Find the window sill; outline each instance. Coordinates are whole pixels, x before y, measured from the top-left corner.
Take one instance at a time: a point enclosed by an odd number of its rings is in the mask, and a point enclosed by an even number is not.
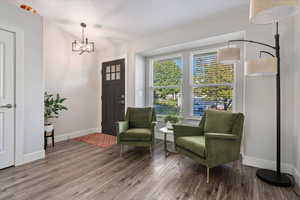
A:
[[[181,116],[183,120],[199,121],[201,121],[202,117],[197,117],[193,116],[183,117]],[[165,116],[163,115],[157,115],[157,121],[160,122],[164,122],[164,120]]]
[[[190,116],[183,119],[187,120],[200,121],[201,121],[202,117],[198,117]]]

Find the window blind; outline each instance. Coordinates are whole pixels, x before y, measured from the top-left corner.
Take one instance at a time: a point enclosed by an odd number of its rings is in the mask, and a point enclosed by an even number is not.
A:
[[[217,61],[217,55],[216,51],[211,53],[199,54],[194,55],[193,58],[193,82],[195,85],[202,84],[217,84],[232,83],[233,81],[233,65],[226,65],[218,64]]]

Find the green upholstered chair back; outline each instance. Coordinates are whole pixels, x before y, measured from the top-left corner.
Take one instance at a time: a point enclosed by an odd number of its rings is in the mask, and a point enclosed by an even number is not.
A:
[[[129,128],[151,128],[151,123],[154,121],[156,121],[156,117],[155,110],[152,108],[151,107],[141,108],[128,107],[126,115],[125,120],[129,122]]]
[[[204,133],[224,133],[237,135],[241,137],[243,132],[244,116],[242,113],[236,113],[221,111],[211,110],[207,110],[201,120],[199,124],[200,130]]]

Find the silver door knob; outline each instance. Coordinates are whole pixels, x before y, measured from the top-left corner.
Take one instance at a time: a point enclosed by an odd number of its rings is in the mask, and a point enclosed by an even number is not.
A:
[[[10,109],[14,106],[11,104],[8,104],[0,106],[0,108],[5,108]]]

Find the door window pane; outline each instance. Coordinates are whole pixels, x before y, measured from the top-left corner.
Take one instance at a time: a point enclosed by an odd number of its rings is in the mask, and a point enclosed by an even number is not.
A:
[[[111,80],[115,80],[115,73],[111,73]]]
[[[106,69],[106,73],[110,73],[110,66],[107,66]]]
[[[119,72],[120,70],[120,65],[116,65],[116,71]]]
[[[120,72],[117,72],[116,75],[116,80],[119,80],[120,78]]]
[[[110,74],[106,74],[106,79],[107,81],[110,80]]]
[[[115,72],[115,65],[112,65],[111,68],[111,72]]]

